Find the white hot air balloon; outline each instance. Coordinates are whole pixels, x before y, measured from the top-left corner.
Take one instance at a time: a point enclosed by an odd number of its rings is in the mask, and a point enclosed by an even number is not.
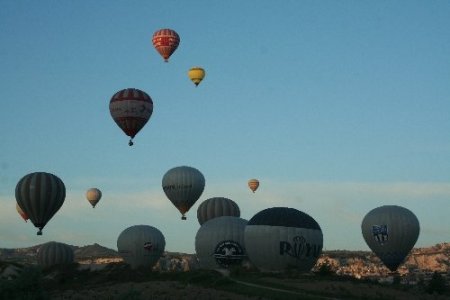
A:
[[[201,267],[208,269],[226,268],[232,265],[240,265],[247,260],[247,256],[244,243],[244,233],[247,220],[238,217],[228,216],[222,216],[210,220],[204,223],[197,232],[195,240],[195,247],[198,259]]]
[[[186,166],[180,166],[168,170],[163,177],[162,182],[162,188],[167,197],[180,212],[182,215],[182,220],[187,220],[185,215],[188,211],[200,197],[205,187],[205,179],[202,173],[198,170],[192,167]]]
[[[147,268],[152,268],[163,254],[165,247],[165,239],[161,231],[154,227],[147,225],[134,225],[123,230],[120,234],[117,240],[117,246],[119,254],[124,260],[127,263],[134,269],[142,267]]]

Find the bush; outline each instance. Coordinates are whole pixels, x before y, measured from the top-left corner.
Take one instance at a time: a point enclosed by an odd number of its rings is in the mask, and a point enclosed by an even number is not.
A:
[[[31,300],[41,300],[48,299],[44,291],[42,283],[42,274],[39,268],[33,267],[24,268],[18,277],[12,280],[0,280],[0,300],[20,300],[24,299]]]
[[[426,287],[426,292],[431,294],[437,292],[435,293],[441,294],[445,293],[446,289],[447,289],[445,280],[443,276],[437,272],[435,271],[431,279],[428,283]]]

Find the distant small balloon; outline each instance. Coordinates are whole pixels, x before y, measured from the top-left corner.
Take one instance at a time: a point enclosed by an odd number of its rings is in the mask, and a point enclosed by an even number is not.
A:
[[[153,45],[158,52],[163,58],[165,62],[169,62],[169,57],[173,54],[178,47],[180,42],[180,38],[177,32],[171,29],[160,29],[153,34],[152,41]]]
[[[188,71],[188,75],[191,80],[192,81],[193,81],[196,86],[198,86],[205,76],[205,71],[203,68],[199,67],[193,67]]]
[[[248,181],[248,185],[250,189],[251,189],[253,193],[258,189],[259,185],[259,180],[255,179],[251,179]]]
[[[89,202],[92,206],[94,209],[96,205],[100,200],[102,196],[102,194],[100,190],[96,188],[89,188],[86,193],[86,197]]]

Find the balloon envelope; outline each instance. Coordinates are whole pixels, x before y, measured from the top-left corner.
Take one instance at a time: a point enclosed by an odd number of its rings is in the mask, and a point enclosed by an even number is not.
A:
[[[241,265],[247,257],[244,242],[244,232],[247,221],[238,217],[226,216],[215,218],[204,223],[197,232],[195,240],[195,247],[200,266],[207,269],[224,268],[234,265]]]
[[[130,139],[129,146],[133,145],[132,140],[139,131],[141,130],[151,117],[153,110],[153,102],[150,96],[144,91],[134,88],[128,88],[119,91],[112,96],[109,106],[111,116],[116,123]]]
[[[168,62],[169,58],[174,52],[178,47],[180,42],[180,38],[178,34],[174,30],[170,29],[160,29],[153,34],[152,41],[153,45],[158,52],[164,59],[165,62]]]
[[[42,245],[39,249],[37,255],[37,260],[38,264],[44,267],[49,267],[54,265],[69,264],[74,263],[74,252],[72,248],[68,245],[63,243],[53,242],[49,242]]]
[[[204,78],[205,76],[205,72],[203,68],[199,67],[193,67],[188,71],[188,75],[191,80],[191,82],[192,80],[197,87]]]
[[[39,228],[38,235],[42,235],[42,230],[47,223],[56,213],[60,209],[64,202],[66,194],[65,186],[61,179],[52,174],[44,172],[35,172],[25,176],[16,184],[15,195],[17,203],[23,211],[29,218],[35,227]]]
[[[248,185],[250,189],[251,189],[253,193],[254,192],[258,189],[259,185],[259,181],[256,179],[251,179],[248,181]]]
[[[118,251],[126,263],[127,263],[134,269],[141,267],[152,268],[157,262],[163,253],[165,248],[165,239],[161,231],[154,227],[147,225],[134,225],[123,230],[120,234],[117,240],[117,245]]]
[[[264,209],[252,217],[249,221],[245,229],[245,245],[249,259],[256,267],[262,271],[283,271],[289,268],[294,268],[302,272],[308,272],[315,264],[321,253],[323,244],[323,237],[321,229],[318,223],[310,216],[303,212],[292,208],[280,207]]]
[[[192,167],[184,166],[180,166],[168,170],[163,177],[162,182],[162,187],[167,197],[180,212],[184,221],[186,219],[185,214],[200,197],[204,189],[205,183],[205,179],[202,173],[198,170]]]
[[[89,202],[92,205],[93,209],[100,200],[102,196],[102,194],[100,190],[96,188],[89,188],[86,193],[86,197]]]
[[[197,210],[197,218],[200,225],[211,219],[218,217],[225,216],[229,216],[240,217],[240,210],[238,206],[235,202],[230,199],[223,197],[214,197],[206,200],[202,202],[199,206]]]
[[[386,205],[371,210],[363,219],[361,227],[363,237],[369,247],[391,271],[396,271],[398,267],[404,260],[417,241],[420,230],[419,222],[416,216],[409,210],[403,207],[394,205]]]

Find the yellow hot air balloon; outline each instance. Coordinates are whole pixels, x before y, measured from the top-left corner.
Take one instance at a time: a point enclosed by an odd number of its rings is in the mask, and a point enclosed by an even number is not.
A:
[[[248,182],[249,189],[250,188],[253,192],[253,193],[258,189],[259,185],[259,181],[256,179],[250,179]]]
[[[199,67],[192,67],[188,72],[188,74],[189,78],[193,81],[196,86],[198,86],[205,76],[205,71],[203,68]]]

